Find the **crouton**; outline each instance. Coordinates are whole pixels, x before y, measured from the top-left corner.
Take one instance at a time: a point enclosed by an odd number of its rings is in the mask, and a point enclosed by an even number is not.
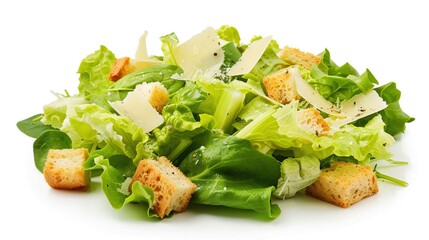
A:
[[[307,132],[314,133],[318,136],[323,136],[328,134],[330,129],[329,125],[321,115],[319,111],[317,109],[313,108],[308,108],[306,109],[302,109],[297,112],[298,125],[303,129],[307,131]]]
[[[158,113],[162,113],[162,110],[167,103],[169,99],[169,95],[168,91],[164,86],[164,85],[159,82],[152,82],[148,83],[144,82],[136,87],[136,91],[137,91],[144,95],[148,100],[150,104]]]
[[[309,195],[340,207],[346,208],[358,202],[364,198],[373,195],[378,192],[378,185],[376,176],[370,166],[365,165],[365,166],[347,162],[334,162],[330,168],[322,169],[322,174],[315,183],[307,187],[306,192]]]
[[[153,87],[149,88],[148,87],[147,93],[149,97],[149,102],[152,106],[154,108],[158,111],[156,112],[162,113],[162,110],[167,103],[169,99],[169,94],[167,89],[159,82],[153,82],[148,84]]]
[[[301,98],[296,89],[295,83],[290,72],[286,69],[282,69],[274,73],[263,78],[263,83],[265,88],[267,92],[268,97],[282,104],[286,104],[294,100],[298,100]]]
[[[110,71],[109,75],[109,79],[112,81],[116,81],[120,79],[126,75],[134,71],[135,69],[134,65],[132,63],[131,59],[128,57],[118,58],[114,63],[113,66]]]
[[[313,64],[317,64],[316,65],[320,63],[320,56],[314,55],[310,53],[304,52],[296,48],[292,48],[287,46],[280,52],[280,58],[290,65],[299,65],[306,69],[310,70]]]
[[[165,157],[158,157],[158,160],[146,159],[140,161],[131,183],[138,181],[147,186],[153,189],[155,197],[153,208],[155,212],[161,219],[170,214],[171,211],[180,212],[185,211],[193,193],[196,191],[196,185],[189,180],[184,174]]]
[[[77,149],[49,149],[43,172],[46,181],[51,187],[55,189],[76,190],[80,190],[84,191],[88,189],[90,182],[90,171],[84,170],[83,165],[84,161],[88,158],[88,153],[87,149],[83,148]]]

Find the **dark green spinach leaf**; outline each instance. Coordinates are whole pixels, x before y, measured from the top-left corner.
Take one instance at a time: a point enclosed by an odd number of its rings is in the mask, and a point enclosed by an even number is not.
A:
[[[37,114],[21,121],[17,122],[17,126],[20,131],[28,136],[33,138],[37,138],[46,131],[50,130],[54,130],[54,128],[49,125],[44,125],[46,124],[41,123],[40,119],[42,118],[42,114]]]
[[[254,149],[249,141],[232,136],[215,141],[190,153],[179,166],[183,173],[189,177],[198,187],[191,200],[195,203],[211,205],[218,205],[241,209],[253,210],[270,218],[276,218],[280,212],[279,206],[271,204],[271,196],[275,186],[280,176],[280,163],[272,157],[261,153]]]
[[[72,142],[69,136],[65,133],[58,130],[48,130],[39,136],[35,141],[33,145],[34,161],[37,169],[42,173],[45,164],[48,152],[51,149],[67,149],[72,148]]]

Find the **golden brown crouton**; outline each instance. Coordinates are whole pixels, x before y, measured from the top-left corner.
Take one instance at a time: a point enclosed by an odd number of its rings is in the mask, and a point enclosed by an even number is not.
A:
[[[149,90],[148,94],[149,98],[149,102],[152,106],[154,108],[158,111],[156,112],[162,113],[162,110],[167,103],[169,98],[169,94],[167,89],[161,83],[157,82],[153,82],[153,83],[148,84],[153,87]]]
[[[330,129],[330,127],[328,124],[317,109],[313,108],[308,108],[306,109],[302,109],[297,112],[297,117],[299,126],[303,129],[304,129],[308,132],[317,134],[316,135],[316,136],[320,136],[327,135]]]
[[[310,53],[303,52],[296,48],[292,48],[287,46],[281,51],[280,56],[280,58],[284,60],[287,63],[291,65],[299,65],[309,70],[311,69],[312,64],[316,64],[316,65],[320,63],[320,56],[314,55]]]
[[[109,74],[109,79],[112,81],[116,81],[120,79],[126,75],[134,71],[135,69],[134,65],[132,63],[130,58],[128,57],[124,57],[116,60]]]
[[[378,185],[376,176],[370,166],[365,166],[347,162],[334,162],[330,168],[323,169],[321,175],[315,183],[307,187],[306,191],[309,195],[340,207],[346,208],[366,197],[371,196],[378,192]]]
[[[165,157],[159,157],[158,160],[149,159],[141,160],[133,177],[131,184],[135,181],[138,181],[154,190],[155,199],[153,207],[155,212],[161,219],[168,215],[171,211],[180,212],[185,211],[193,193],[196,191],[196,185],[189,180],[184,174]]]
[[[87,190],[90,183],[90,171],[85,171],[83,167],[83,163],[88,157],[88,153],[87,149],[83,148],[77,149],[49,149],[48,154],[43,171],[46,182],[54,189],[79,190]]]
[[[295,83],[292,78],[291,73],[286,69],[282,69],[272,74],[264,77],[263,82],[269,98],[270,98],[282,104],[286,104],[294,100],[299,100],[300,96],[297,92],[296,88]]]

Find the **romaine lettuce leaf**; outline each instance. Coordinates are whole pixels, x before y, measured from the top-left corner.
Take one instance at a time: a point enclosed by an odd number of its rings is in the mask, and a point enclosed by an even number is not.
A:
[[[203,132],[208,128],[215,124],[209,123],[214,121],[212,117],[211,118],[205,115],[200,116],[200,121],[196,120],[190,108],[182,104],[171,104],[164,108],[163,112],[163,116],[165,120],[165,124],[162,128],[158,128],[153,131],[156,141],[156,153],[160,156],[166,156],[171,161],[175,162],[176,157],[180,155],[192,142],[192,138]]]
[[[294,196],[299,191],[305,188],[315,182],[321,173],[320,166],[320,162],[317,158],[313,157],[309,157],[305,156],[300,158],[288,158],[282,161],[281,166],[281,176],[278,181],[277,187],[273,194],[278,198],[283,199],[290,198]]]
[[[233,125],[235,129],[240,130],[242,129],[248,124],[254,120],[261,114],[277,108],[278,106],[267,100],[266,99],[259,96],[256,96],[242,108],[242,110],[238,113],[237,118]]]
[[[200,88],[207,93],[207,97],[200,105],[199,109],[206,114],[213,115],[215,119],[215,128],[220,129],[226,133],[231,133],[232,129],[233,129],[232,125],[237,115],[242,108],[246,97],[246,93],[244,93],[239,89],[234,88],[231,84],[227,84],[220,80],[216,79],[201,79],[203,78],[197,80],[197,84],[202,87]]]
[[[162,44],[161,48],[164,55],[163,60],[166,64],[177,65],[178,65],[174,55],[174,48],[178,45],[179,41],[175,33],[171,33],[160,37]]]
[[[287,150],[293,147],[299,148],[304,144],[311,143],[316,136],[307,132],[299,127],[296,114],[297,114],[298,102],[294,101],[289,104],[277,109],[269,110],[261,114],[249,124],[235,134],[237,137],[249,140],[258,150],[266,153],[275,149],[280,150]]]
[[[279,215],[280,211],[277,205],[271,205],[271,194],[280,176],[280,163],[272,157],[261,153],[252,148],[250,141],[236,138],[232,135],[223,139],[218,139],[190,153],[179,166],[183,173],[191,179],[198,187],[191,200],[191,202],[202,204],[226,206],[234,208],[252,210],[271,218],[275,218]]]

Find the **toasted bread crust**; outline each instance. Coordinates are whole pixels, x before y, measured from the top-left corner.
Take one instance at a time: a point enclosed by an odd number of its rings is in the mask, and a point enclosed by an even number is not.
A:
[[[370,166],[365,166],[347,162],[334,162],[330,168],[323,169],[321,175],[316,182],[306,188],[306,193],[314,197],[340,207],[346,208],[362,200],[363,198],[371,196],[378,192],[378,185],[376,177]]]
[[[76,190],[81,190],[83,191],[88,189],[90,182],[90,172],[84,170],[83,165],[88,156],[88,151],[84,148],[77,149],[53,149],[49,150],[46,162],[43,171],[44,176],[46,181],[51,187],[55,189]]]
[[[167,103],[169,99],[169,94],[166,88],[160,83],[154,83],[154,85],[150,93],[149,101],[153,108],[154,108],[158,111],[156,112],[162,113],[162,110]]]
[[[316,65],[320,63],[320,56],[315,55],[310,53],[304,52],[296,48],[292,48],[288,46],[284,47],[280,54],[280,58],[284,60],[287,63],[291,65],[299,65],[306,69],[310,70],[313,64],[317,64]]]
[[[181,212],[185,211],[193,193],[196,189],[196,185],[189,180],[184,174],[165,157],[159,157],[158,160],[148,159],[141,160],[138,165],[137,169],[132,179],[131,186],[134,181],[138,181],[154,190],[155,199],[153,207],[156,214],[162,219],[172,211]]]
[[[286,104],[294,100],[298,100],[301,98],[296,89],[295,83],[292,79],[291,74],[287,69],[282,69],[272,74],[265,77],[264,76],[263,83],[267,93],[268,97],[282,104]]]
[[[317,109],[313,108],[306,108],[308,109],[303,109],[299,110],[297,114],[298,122],[299,126],[309,132],[314,133],[318,136],[323,136],[328,134],[330,129],[329,125],[321,115],[319,111]]]
[[[109,79],[112,81],[116,81],[120,79],[126,75],[134,71],[134,66],[132,63],[130,58],[128,57],[124,57],[116,60],[109,74]]]

